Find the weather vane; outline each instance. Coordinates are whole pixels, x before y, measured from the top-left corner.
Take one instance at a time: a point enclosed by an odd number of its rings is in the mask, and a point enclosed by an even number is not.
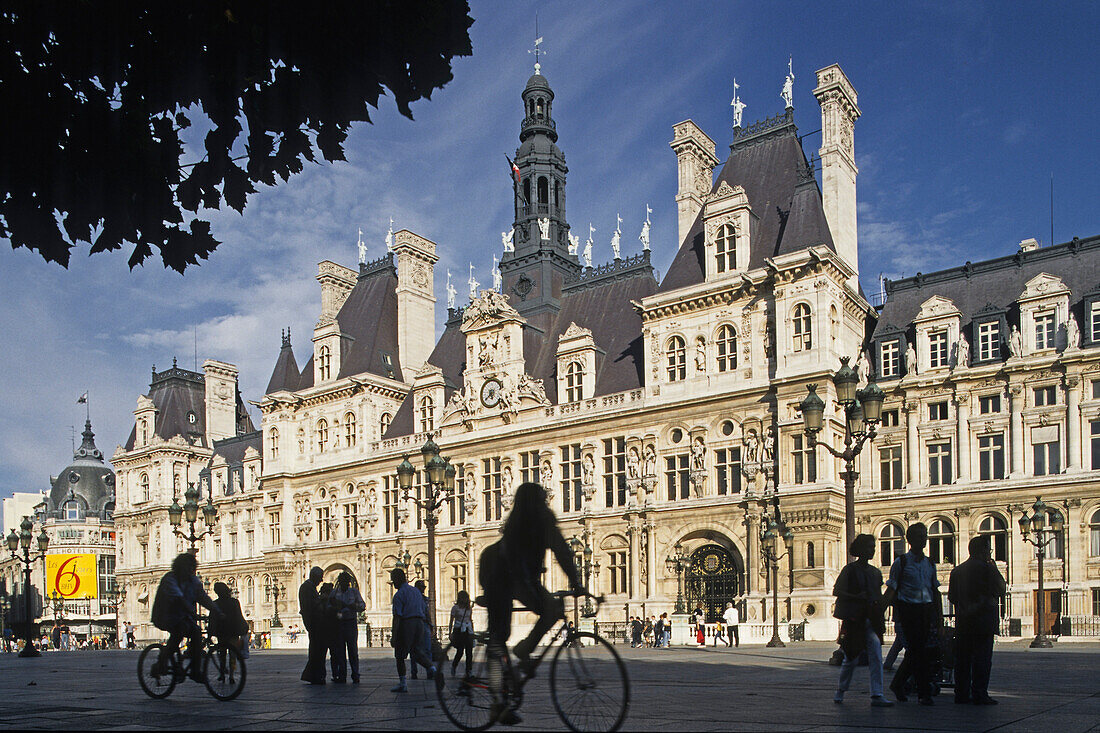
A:
[[[541,65],[539,61],[540,54],[547,53],[540,48],[543,42],[543,37],[538,34],[538,17],[536,13],[536,36],[533,49],[528,51],[528,53],[533,53],[535,57],[534,72],[537,75],[541,75]]]

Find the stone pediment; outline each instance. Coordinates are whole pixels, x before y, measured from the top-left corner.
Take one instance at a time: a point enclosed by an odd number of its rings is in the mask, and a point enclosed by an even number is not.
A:
[[[464,309],[461,328],[463,333],[492,327],[501,323],[511,321],[525,324],[525,319],[510,305],[505,295],[490,290],[484,291]]]
[[[950,299],[938,295],[930,298],[922,304],[915,321],[921,321],[955,316],[956,317],[960,316],[960,311]]]
[[[430,363],[426,363],[415,375],[415,379],[421,379],[433,376],[437,374],[442,375],[442,369],[439,367]]]
[[[591,338],[592,334],[589,329],[578,326],[575,322],[571,322],[569,326],[563,334],[559,336],[559,343],[573,339],[586,338]]]
[[[1023,291],[1017,300],[1021,301],[1065,295],[1069,294],[1069,289],[1059,277],[1044,272],[1037,275],[1027,282]]]

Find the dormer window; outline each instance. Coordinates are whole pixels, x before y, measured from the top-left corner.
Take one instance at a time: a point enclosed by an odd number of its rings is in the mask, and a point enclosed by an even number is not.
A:
[[[387,412],[383,412],[379,419],[379,426],[380,430],[379,437],[383,437],[388,430],[393,416]]]
[[[143,418],[140,422],[140,444],[144,446],[148,443],[148,421]]]
[[[977,330],[978,336],[978,357],[981,362],[996,360],[1001,358],[1000,341],[1001,343],[1000,325],[998,321],[988,321],[978,324]]]
[[[392,355],[385,352],[380,352],[381,359],[383,364],[383,367],[386,372],[386,376],[394,379],[395,373]]]
[[[584,371],[582,365],[578,362],[574,361],[569,364],[566,373],[566,402],[577,402],[582,399],[583,393]]]
[[[66,521],[77,521],[80,519],[79,506],[75,500],[70,500],[65,502],[62,508],[62,515]]]
[[[669,382],[681,381],[686,378],[686,344],[682,336],[675,335],[669,339],[666,345],[667,373]]]
[[[331,349],[327,346],[321,346],[318,351],[318,367],[319,375],[321,380],[326,380],[330,379],[331,373]]]
[[[1055,348],[1055,314],[1052,310],[1047,312],[1037,313],[1033,316],[1035,328],[1035,346],[1036,350],[1052,349]]]
[[[430,396],[423,396],[420,401],[419,411],[420,417],[420,432],[425,433],[431,433],[434,429],[434,402]]]
[[[928,337],[929,349],[929,363],[931,368],[944,368],[949,366],[949,362],[948,335],[946,331],[934,331],[929,333]]]
[[[792,319],[793,349],[796,352],[807,351],[811,349],[812,345],[812,317],[810,308],[806,303],[801,303],[795,306]]]
[[[719,228],[715,242],[716,272],[720,274],[733,271],[737,268],[736,259],[736,230],[733,224],[725,224]]]
[[[880,342],[879,365],[879,369],[880,377],[884,378],[900,376],[900,343],[896,340]]]

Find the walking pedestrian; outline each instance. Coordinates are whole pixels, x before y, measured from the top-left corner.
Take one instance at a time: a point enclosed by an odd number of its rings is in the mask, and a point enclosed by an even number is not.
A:
[[[648,648],[653,647],[654,623],[654,617],[651,617],[645,620],[643,627],[643,642],[645,647]]]
[[[883,668],[887,671],[892,670],[895,661],[900,652],[905,648],[905,637],[904,632],[899,622],[895,618],[894,627],[895,637],[890,649],[884,660]]]
[[[665,614],[662,614],[654,624],[655,648],[660,648],[664,646],[665,624]]]
[[[353,576],[348,572],[343,570],[338,577],[335,587],[330,595],[329,603],[335,614],[335,625],[332,652],[334,671],[333,682],[342,684],[346,682],[349,664],[353,684],[360,683],[360,671],[358,653],[358,614],[365,610],[365,602],[357,588],[353,584]]]
[[[318,632],[323,640],[325,652],[328,656],[333,683],[346,683],[346,671],[338,675],[338,661],[335,647],[337,634],[337,626],[336,611],[331,602],[331,597],[334,590],[334,583],[326,582],[321,585],[318,591],[321,609],[321,621]],[[324,657],[322,657],[322,669],[324,666]]]
[[[726,638],[724,627],[724,621],[721,619],[715,622],[715,633],[713,639],[713,645],[715,648],[720,640],[728,646],[730,645]]]
[[[630,621],[631,635],[631,644],[632,648],[636,648],[642,646],[642,639],[644,628],[640,617],[632,616]]]
[[[391,572],[391,583],[396,589],[392,602],[392,637],[399,680],[398,684],[392,688],[390,692],[403,693],[408,691],[406,679],[406,657],[411,657],[413,662],[421,664],[434,676],[435,669],[430,660],[422,653],[421,638],[425,630],[424,618],[427,614],[424,595],[408,583],[403,568],[394,568]]]
[[[457,593],[455,604],[451,607],[449,624],[450,632],[450,641],[455,650],[455,655],[451,665],[452,677],[456,674],[459,661],[465,654],[465,676],[470,677],[472,673],[472,652],[473,638],[472,605],[467,590],[462,590]]]
[[[693,617],[695,628],[697,646],[705,646],[705,616],[700,603],[693,612]]]
[[[328,641],[325,635],[322,604],[317,589],[323,578],[323,570],[319,567],[312,567],[308,577],[301,585],[298,594],[301,615],[308,637],[308,654],[307,663],[300,678],[310,684],[321,685],[325,684],[325,659]]]
[[[663,647],[669,648],[672,636],[672,624],[667,612],[662,614],[662,618],[665,622],[664,627],[664,636]]]
[[[883,696],[883,672],[881,660],[881,648],[884,625],[881,588],[883,583],[881,571],[867,562],[874,556],[875,541],[872,535],[860,534],[852,542],[850,552],[856,559],[843,568],[833,588],[833,593],[837,598],[834,614],[841,622],[839,641],[845,657],[843,662],[837,690],[834,696],[834,703],[842,703],[844,695],[850,685],[853,674],[862,654],[866,653],[870,682],[871,705],[877,707],[891,707],[895,704]]]
[[[433,632],[427,613],[429,602],[426,592],[426,581],[418,579],[414,584],[414,588],[422,595],[424,599],[425,615],[423,619],[424,632],[420,638],[420,648],[423,656],[429,659],[433,657],[431,651]],[[415,660],[411,660],[411,676],[413,680],[418,679],[418,666],[423,666],[417,664]],[[426,679],[433,679],[428,667],[425,667]]]
[[[932,627],[940,628],[942,611],[938,582],[934,565],[923,553],[927,542],[927,527],[919,521],[907,529],[906,538],[910,549],[895,560],[891,567],[886,600],[894,603],[895,614],[903,629],[906,641],[904,661],[895,674],[890,686],[899,701],[907,701],[905,686],[910,677],[915,678],[919,704],[933,706],[928,644]]]
[[[998,599],[1006,593],[1006,583],[991,557],[988,536],[976,536],[969,541],[969,559],[953,569],[950,575],[948,596],[955,609],[955,635],[956,645],[955,668],[955,702],[962,704],[970,702],[976,705],[992,705],[997,703],[988,693],[994,638],[998,629]]]
[[[210,634],[217,637],[219,644],[236,647],[239,651],[243,650],[243,638],[248,632],[248,626],[243,614],[240,603],[237,599],[232,597],[231,590],[228,585],[222,582],[216,582],[213,587],[216,596],[214,603],[224,616],[220,618],[212,618],[209,627]]]
[[[727,646],[735,646],[739,647],[739,612],[732,602],[728,602],[727,607],[722,615],[725,622],[727,631]]]

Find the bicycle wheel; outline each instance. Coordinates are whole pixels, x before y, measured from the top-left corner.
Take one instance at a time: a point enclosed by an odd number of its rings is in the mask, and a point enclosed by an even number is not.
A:
[[[176,677],[171,670],[171,663],[167,664],[165,670],[153,670],[160,658],[164,644],[154,643],[143,649],[138,658],[137,671],[140,685],[144,692],[155,699],[162,699],[168,696],[173,690],[177,683]]]
[[[489,687],[487,645],[481,644],[474,651],[474,662],[471,666],[469,675],[463,675],[460,670],[456,675],[450,675],[450,666],[446,660],[452,659],[455,652],[453,645],[447,645],[443,660],[438,660],[435,681],[437,696],[441,706],[448,719],[460,729],[468,731],[480,731],[488,729],[495,721],[492,711],[492,697]],[[465,669],[464,659],[460,662],[459,670]]]
[[[232,646],[220,645],[214,645],[209,648],[203,658],[204,672],[204,682],[210,694],[219,700],[224,701],[232,700],[240,694],[244,687],[246,679],[246,669],[244,661],[238,649]]]
[[[624,664],[612,646],[603,638],[587,632],[581,632],[574,635],[571,641],[558,646],[550,667],[550,685],[552,701],[563,722],[573,731],[617,731],[625,720],[629,704],[629,681]]]

